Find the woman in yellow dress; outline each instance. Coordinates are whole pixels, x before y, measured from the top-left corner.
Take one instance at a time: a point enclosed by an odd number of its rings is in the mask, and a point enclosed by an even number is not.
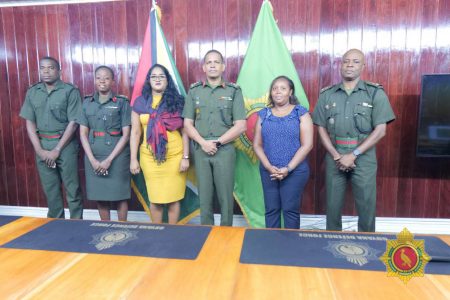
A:
[[[164,205],[168,205],[168,221],[172,224],[177,223],[180,213],[180,202],[184,197],[186,185],[186,172],[189,167],[189,140],[182,127],[183,121],[181,115],[184,104],[184,99],[179,93],[167,69],[163,65],[155,64],[148,72],[141,96],[135,100],[132,113],[132,126],[130,140],[130,149],[131,153],[130,170],[132,174],[137,174],[142,170],[145,179],[147,191],[151,203],[150,208],[153,223],[162,223]],[[140,161],[137,160],[139,149]],[[141,142],[142,132],[144,137]]]

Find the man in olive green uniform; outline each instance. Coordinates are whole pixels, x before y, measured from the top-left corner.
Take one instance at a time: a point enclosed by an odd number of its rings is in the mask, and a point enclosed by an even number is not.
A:
[[[352,184],[352,189],[358,214],[358,231],[375,232],[376,194],[376,182],[377,162],[375,150],[375,145],[385,136],[387,123],[393,121],[395,117],[386,94],[380,85],[360,80],[360,76],[365,63],[364,55],[360,50],[352,49],[344,54],[340,70],[342,79],[341,83],[322,89],[319,99],[313,114],[313,121],[318,127],[318,132],[322,143],[327,151],[326,162],[327,226],[327,230],[342,230],[342,211],[348,179]]]
[[[74,137],[77,126],[75,121],[81,106],[81,99],[79,91],[76,87],[60,80],[60,69],[59,62],[51,57],[43,57],[39,63],[41,81],[28,89],[20,114],[26,121],[27,132],[36,153],[36,162],[43,189],[46,196],[49,210],[47,216],[51,218],[64,218],[64,208],[61,187],[61,180],[64,185],[71,219],[82,219],[82,199],[78,174],[78,143]]]
[[[194,142],[194,152],[200,204],[201,224],[208,225],[214,225],[213,210],[213,196],[215,187],[221,211],[221,226],[231,226],[233,218],[233,201],[235,150],[232,141],[246,130],[246,113],[241,90],[236,84],[225,82],[222,77],[225,67],[222,54],[215,50],[209,50],[204,58],[203,69],[206,75],[206,81],[192,84],[186,99],[183,113],[185,130]]]

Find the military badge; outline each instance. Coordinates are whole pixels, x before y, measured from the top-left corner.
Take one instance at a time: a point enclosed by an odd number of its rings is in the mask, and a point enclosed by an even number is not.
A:
[[[430,256],[425,252],[424,245],[424,240],[413,240],[413,234],[405,228],[397,236],[397,240],[387,240],[386,251],[380,259],[386,266],[387,272],[389,277],[399,277],[405,284],[413,277],[423,277],[425,265],[431,260]]]

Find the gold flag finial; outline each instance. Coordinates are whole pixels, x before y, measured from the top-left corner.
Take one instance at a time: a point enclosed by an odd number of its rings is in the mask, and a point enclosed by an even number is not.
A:
[[[152,3],[153,8],[156,10],[156,14],[157,16],[158,22],[161,22],[162,14],[161,9],[157,4],[155,0],[153,0]]]

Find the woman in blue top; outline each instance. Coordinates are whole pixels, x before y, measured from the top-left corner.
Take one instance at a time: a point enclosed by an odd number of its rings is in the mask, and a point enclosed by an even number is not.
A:
[[[309,167],[306,159],[313,146],[313,124],[307,109],[298,104],[298,100],[295,94],[295,88],[292,80],[285,76],[279,76],[273,80],[270,89],[269,106],[258,112],[259,119],[256,125],[253,147],[256,154],[260,161],[260,171],[264,195],[266,228],[281,228],[281,212],[283,215],[285,228],[300,229],[300,207],[302,194],[309,177]]]

